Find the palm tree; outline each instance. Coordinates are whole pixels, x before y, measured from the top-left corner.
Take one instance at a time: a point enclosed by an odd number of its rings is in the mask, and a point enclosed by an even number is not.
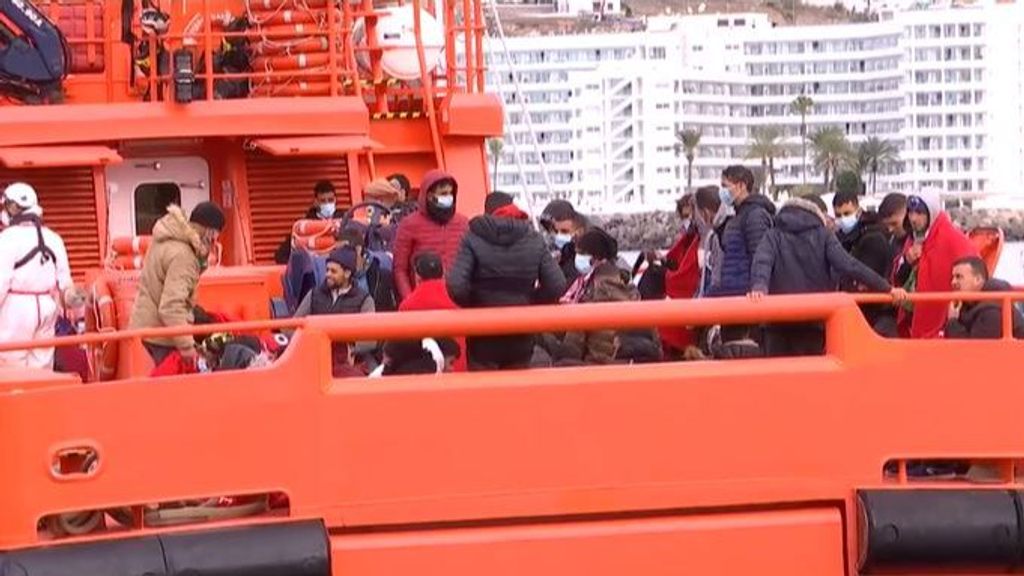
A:
[[[802,163],[803,185],[806,186],[807,182],[807,114],[812,111],[814,103],[811,98],[801,93],[791,104],[791,108],[793,112],[800,115],[801,119],[801,127],[800,131],[802,146]]]
[[[859,174],[863,177],[864,172],[868,172],[872,195],[876,192],[877,173],[887,165],[897,161],[899,157],[899,150],[897,146],[889,141],[872,136],[860,144],[857,148],[857,155]]]
[[[838,127],[825,127],[816,131],[809,137],[815,152],[815,167],[823,172],[826,193],[833,191],[835,175],[844,159],[848,157],[850,148],[844,132]]]
[[[699,145],[701,139],[702,133],[693,129],[684,129],[676,134],[677,143],[675,147],[677,155],[681,153],[684,155],[687,161],[687,192],[692,188],[692,171],[696,150]]]
[[[497,190],[497,172],[500,159],[504,146],[503,140],[499,138],[491,138],[487,140],[487,149],[492,159],[492,191]]]
[[[773,197],[777,199],[777,190],[775,184],[775,174],[774,159],[785,155],[785,147],[782,141],[782,130],[776,126],[754,127],[751,132],[751,140],[748,145],[747,158],[760,159],[762,168],[765,173],[769,191]]]
[[[869,169],[870,161],[865,154],[866,150],[862,144],[849,148],[846,156],[843,160],[843,165],[849,170],[855,173],[862,178]]]

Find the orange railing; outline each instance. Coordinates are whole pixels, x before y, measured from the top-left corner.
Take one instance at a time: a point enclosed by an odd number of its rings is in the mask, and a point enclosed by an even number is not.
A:
[[[753,513],[775,507],[847,507],[845,533],[854,534],[853,490],[890,484],[882,470],[891,459],[934,458],[982,459],[1007,464],[1024,458],[1019,432],[1019,407],[1024,401],[1024,387],[1009,373],[1024,345],[1014,341],[885,341],[870,331],[850,294],[772,297],[758,303],[740,299],[533,308],[387,314],[206,326],[193,332],[300,328],[288,351],[273,366],[254,370],[81,385],[45,380],[0,381],[0,453],[6,456],[0,487],[0,550],[39,544],[38,521],[48,515],[231,494],[286,493],[292,517],[323,519],[338,548],[352,531],[423,530],[449,522],[503,523],[532,517],[536,522],[658,512],[678,514]],[[826,321],[828,355],[821,357],[597,367],[361,379],[332,379],[328,341],[468,334],[472,335],[682,324],[814,321]],[[49,464],[55,451],[76,445],[94,450],[100,462],[93,473],[71,478],[56,477]],[[88,342],[186,333],[180,328],[75,337],[58,343]],[[987,295],[943,294],[917,296],[916,300],[998,298],[1006,304],[1020,293]]]
[[[337,341],[404,339],[432,336],[481,336],[559,331],[586,331],[612,328],[634,329],[674,325],[701,326],[760,323],[824,322],[827,333],[827,353],[841,355],[850,351],[850,337],[863,331],[850,329],[850,322],[866,325],[857,304],[892,303],[892,297],[880,294],[829,293],[767,297],[759,303],[740,298],[650,301],[635,303],[605,303],[568,306],[534,306],[509,312],[509,308],[487,308],[453,311],[389,313],[345,316],[343,322],[336,316],[314,316],[303,318],[240,322],[164,328],[151,328],[16,342],[0,343],[0,352],[72,345],[95,345],[107,342],[224,332],[254,332],[278,330],[305,329]],[[1013,302],[1024,300],[1023,290],[1015,292],[976,292],[918,293],[910,295],[909,302],[965,302],[1000,301],[1003,317],[1003,340],[1012,340]],[[889,340],[902,345],[915,343],[907,340]]]

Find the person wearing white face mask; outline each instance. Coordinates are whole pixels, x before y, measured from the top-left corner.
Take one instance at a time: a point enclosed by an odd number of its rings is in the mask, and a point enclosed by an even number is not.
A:
[[[436,253],[442,258],[445,270],[450,270],[456,256],[462,238],[469,226],[468,218],[457,212],[458,183],[452,175],[440,170],[431,170],[426,174],[420,187],[419,209],[402,220],[398,227],[394,243],[394,273],[396,289],[400,300],[406,297],[413,291],[415,280],[414,263],[419,254],[429,251]]]
[[[343,215],[337,211],[337,197],[334,185],[328,180],[319,180],[314,186],[314,202],[303,216],[303,220],[326,220],[339,218]],[[288,235],[275,252],[275,262],[279,264],[287,264],[291,254],[292,244],[292,236],[290,230]]]
[[[43,224],[42,213],[35,190],[25,182],[8,185],[3,194],[2,215],[5,227],[0,234],[0,305],[0,343],[53,338],[62,300],[70,307],[84,304],[84,297],[73,286],[67,253],[61,237]],[[54,348],[0,352],[0,366],[42,368],[53,369]]]

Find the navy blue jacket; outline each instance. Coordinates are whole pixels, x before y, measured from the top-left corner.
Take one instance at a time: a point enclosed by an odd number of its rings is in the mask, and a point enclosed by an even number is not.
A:
[[[717,286],[712,286],[709,296],[731,296],[744,295],[750,291],[751,283],[751,267],[754,255],[761,241],[773,225],[773,217],[776,210],[774,204],[765,196],[758,194],[751,194],[739,205],[735,208],[736,213],[725,226],[720,239],[723,251],[721,275]]]

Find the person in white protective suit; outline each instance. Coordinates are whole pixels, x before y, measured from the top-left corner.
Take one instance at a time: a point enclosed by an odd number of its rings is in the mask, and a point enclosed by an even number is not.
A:
[[[3,204],[0,214],[4,227],[0,233],[0,342],[13,342],[52,338],[65,296],[69,303],[81,300],[81,295],[73,286],[67,253],[61,237],[42,224],[42,213],[35,190],[26,183],[14,183],[5,188],[2,198]],[[27,367],[53,369],[54,348],[41,349],[0,352],[0,367]]]

